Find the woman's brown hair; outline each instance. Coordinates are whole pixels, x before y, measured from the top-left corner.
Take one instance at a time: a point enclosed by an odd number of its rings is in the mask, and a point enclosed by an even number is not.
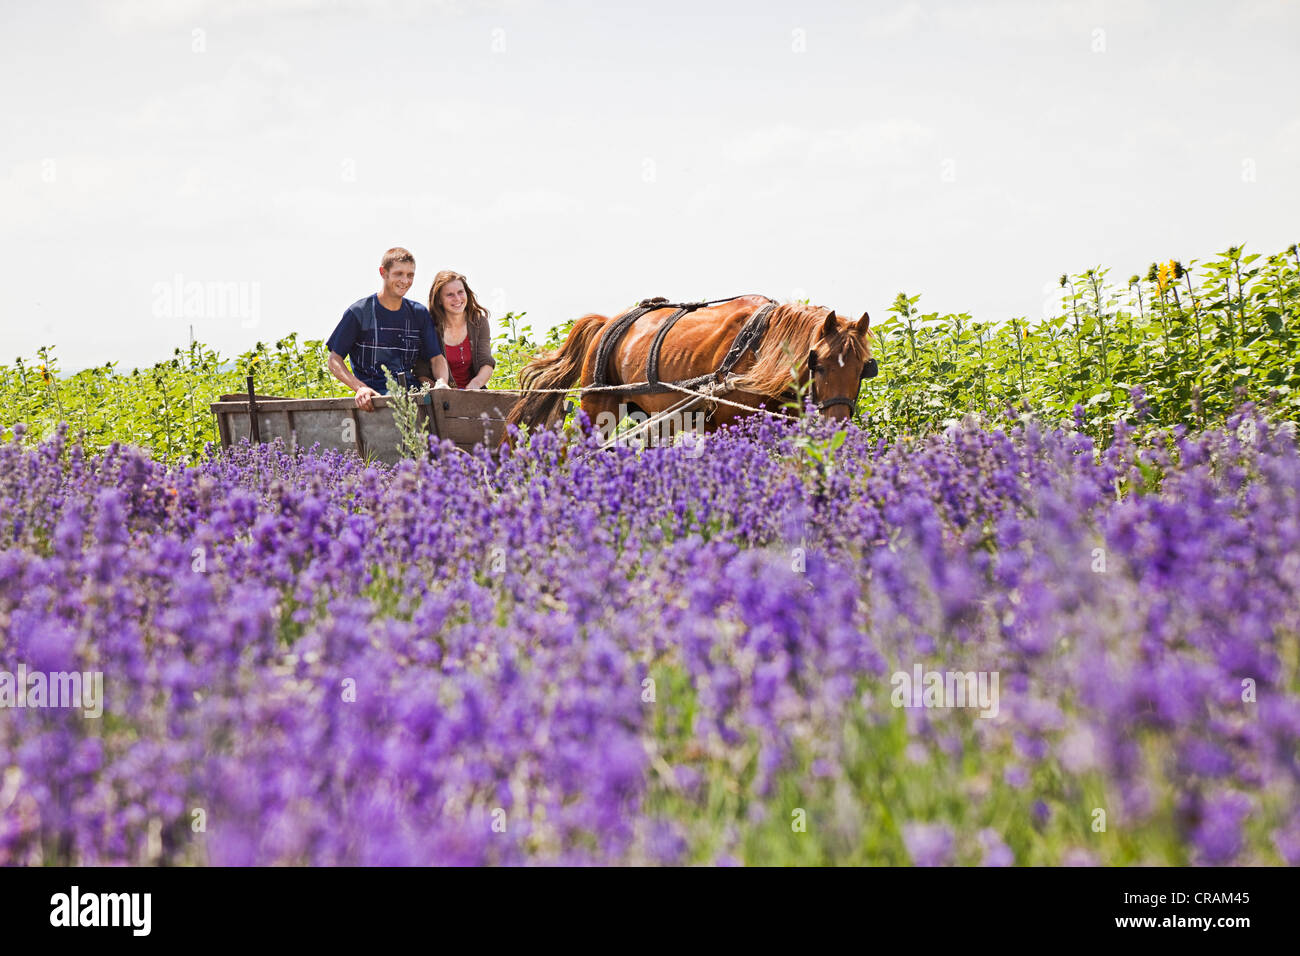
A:
[[[453,281],[459,280],[464,286],[466,293],[466,310],[467,328],[476,328],[480,322],[487,322],[490,313],[480,305],[474,293],[463,275],[453,270],[443,270],[436,275],[429,294],[428,308],[433,318],[435,327],[440,339],[443,335],[446,319],[446,315],[441,302],[441,293],[444,287]]]

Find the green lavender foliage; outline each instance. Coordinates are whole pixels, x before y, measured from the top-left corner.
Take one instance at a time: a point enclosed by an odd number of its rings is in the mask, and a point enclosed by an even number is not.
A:
[[[383,369],[386,383],[386,402],[392,412],[399,439],[396,448],[399,454],[410,458],[419,459],[427,456],[429,450],[428,441],[428,431],[419,414],[419,400],[409,391],[401,388],[390,370],[385,365]]]

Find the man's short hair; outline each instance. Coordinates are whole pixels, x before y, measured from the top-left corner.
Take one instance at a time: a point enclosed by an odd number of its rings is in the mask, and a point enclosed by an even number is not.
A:
[[[395,264],[399,262],[409,262],[414,268],[415,260],[411,252],[401,247],[394,247],[387,250],[384,255],[381,262],[381,268],[387,271]]]

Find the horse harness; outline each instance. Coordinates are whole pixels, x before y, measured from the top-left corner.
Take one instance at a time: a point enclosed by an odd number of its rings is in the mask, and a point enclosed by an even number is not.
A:
[[[645,299],[605,328],[597,344],[593,385],[616,394],[647,394],[667,391],[659,376],[660,353],[668,333],[680,318],[703,307],[733,301],[742,295],[723,299],[686,303],[670,303],[663,297]],[[648,354],[646,383],[612,387],[607,374],[610,358],[631,325],[649,312],[668,308],[675,310],[657,329]],[[714,372],[673,383],[677,387],[690,389],[724,381],[747,351],[757,355],[771,315],[777,304],[772,298],[763,296],[769,302],[753,313],[741,329],[724,359]],[[840,396],[817,402],[815,376],[813,382],[813,399],[819,411],[841,404],[849,407],[851,416],[856,413],[857,396]],[[862,378],[876,375],[876,363],[873,357],[864,367]]]
[[[723,299],[686,303],[669,303],[663,296],[643,300],[604,329],[597,344],[593,385],[613,394],[645,394],[669,391],[660,378],[659,371],[661,350],[668,333],[680,318],[701,308],[734,300],[744,296],[735,296]],[[647,381],[641,384],[625,385],[611,385],[608,376],[609,360],[631,325],[649,312],[668,308],[675,310],[659,327],[651,344],[647,362]],[[722,362],[714,372],[671,383],[680,388],[697,388],[707,384],[724,381],[747,351],[757,352],[767,328],[769,318],[778,303],[764,295],[768,302],[753,313],[742,328]]]

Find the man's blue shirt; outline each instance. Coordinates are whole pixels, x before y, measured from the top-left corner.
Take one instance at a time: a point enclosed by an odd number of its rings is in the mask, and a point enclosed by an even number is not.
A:
[[[406,372],[410,384],[415,384],[414,366],[417,360],[430,359],[443,353],[429,310],[419,303],[404,298],[400,310],[389,310],[379,303],[377,294],[372,294],[349,307],[326,344],[330,351],[348,357],[353,374],[368,386],[383,394],[387,390],[382,366],[387,366],[395,377],[401,372]]]

